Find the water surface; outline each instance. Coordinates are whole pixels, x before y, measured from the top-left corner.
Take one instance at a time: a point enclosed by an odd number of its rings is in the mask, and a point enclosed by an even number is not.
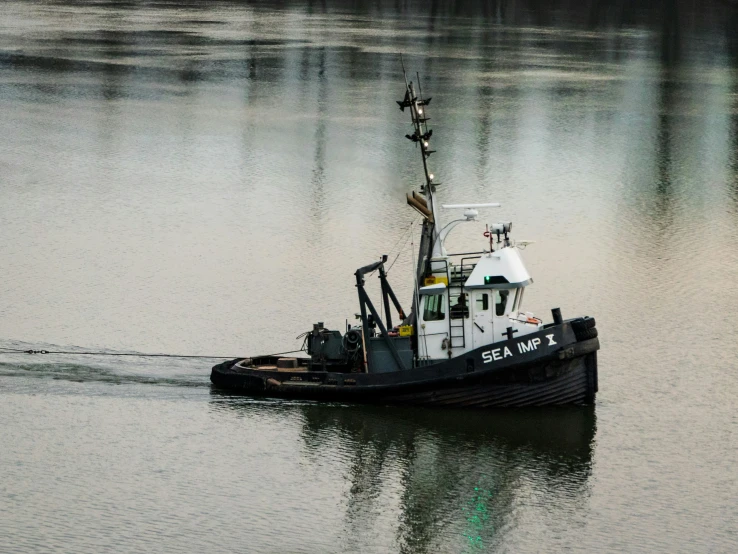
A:
[[[736,373],[738,346],[730,315],[738,300],[738,188],[737,167],[738,13],[725,4],[593,2],[556,4],[543,10],[535,2],[386,3],[346,2],[51,2],[9,0],[0,14],[0,348],[92,349],[234,356],[296,349],[295,337],[319,320],[341,329],[357,309],[352,272],[385,253],[398,258],[389,275],[402,302],[409,302],[418,221],[403,196],[422,181],[418,155],[403,137],[410,121],[394,104],[404,93],[399,52],[429,97],[436,152],[431,160],[442,202],[501,201],[503,209],[483,214],[483,221],[512,220],[517,238],[537,240],[523,254],[536,283],[526,292],[526,308],[544,316],[559,305],[565,316],[594,315],[601,333],[600,390],[595,408],[470,414],[257,400],[226,395],[209,389],[210,360],[0,354],[0,551],[149,552],[389,552],[559,551],[730,552],[738,549]],[[449,238],[450,248],[482,247],[483,224],[459,226]]]

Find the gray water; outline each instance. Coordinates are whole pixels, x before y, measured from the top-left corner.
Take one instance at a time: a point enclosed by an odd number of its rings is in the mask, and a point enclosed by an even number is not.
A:
[[[126,351],[233,356],[290,350],[300,345],[294,338],[318,320],[340,330],[357,309],[352,271],[386,253],[397,259],[389,276],[402,302],[409,302],[418,221],[403,196],[421,183],[420,157],[407,140],[408,118],[394,103],[404,94],[399,52],[432,101],[433,157],[442,202],[503,202],[502,209],[483,213],[483,221],[513,220],[515,237],[537,241],[523,253],[536,283],[526,292],[525,307],[546,317],[558,305],[566,316],[593,315],[601,332],[600,389],[595,408],[468,413],[259,400],[219,393],[208,386],[211,360],[0,354],[0,552],[554,552],[734,552],[738,550],[738,415],[738,344],[733,315],[738,301],[738,13],[725,2],[558,2],[544,8],[533,2],[256,2],[71,2],[6,0],[0,14],[0,348]],[[483,223],[458,226],[449,239],[451,249],[482,248]]]

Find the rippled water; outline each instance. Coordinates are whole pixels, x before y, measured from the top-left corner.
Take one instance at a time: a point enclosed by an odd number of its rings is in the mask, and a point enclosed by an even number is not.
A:
[[[601,333],[600,390],[594,409],[465,413],[266,401],[225,395],[209,389],[211,360],[0,354],[0,552],[231,552],[390,552],[560,551],[731,552],[738,550],[738,419],[736,412],[738,343],[731,316],[738,301],[738,13],[726,3],[563,2],[544,9],[533,2],[256,2],[53,2],[8,0],[0,11],[0,348],[95,349],[232,356],[295,349],[294,337],[320,320],[337,329],[357,310],[352,271],[385,253],[400,254],[390,276],[402,301],[410,296],[414,216],[403,195],[421,182],[418,155],[404,138],[409,122],[394,103],[404,92],[398,53],[412,72],[420,71],[438,152],[431,158],[443,202],[501,201],[504,207],[484,219],[513,219],[516,237],[537,240],[524,254],[536,282],[526,293],[526,307],[542,315],[559,305],[565,316],[594,315]],[[480,245],[482,226],[461,225],[450,238],[452,249]]]

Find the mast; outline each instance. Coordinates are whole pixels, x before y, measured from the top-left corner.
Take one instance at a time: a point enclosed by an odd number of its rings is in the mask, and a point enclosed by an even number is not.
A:
[[[431,98],[423,99],[418,73],[416,73],[418,81],[418,89],[417,94],[413,82],[408,82],[403,62],[403,74],[405,79],[406,89],[404,99],[397,102],[401,110],[409,109],[414,130],[412,135],[408,134],[406,138],[419,145],[423,166],[425,181],[420,190],[420,195],[414,192],[407,195],[408,204],[417,210],[424,218],[418,256],[417,276],[418,284],[422,278],[427,260],[444,255],[442,241],[438,240],[438,229],[442,228],[437,207],[435,203],[435,187],[440,184],[434,181],[435,176],[429,169],[427,160],[435,151],[430,148],[430,142],[433,132],[428,126],[427,106],[430,104]]]

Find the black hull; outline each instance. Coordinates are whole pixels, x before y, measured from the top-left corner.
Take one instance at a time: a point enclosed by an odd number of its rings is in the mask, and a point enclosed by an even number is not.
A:
[[[594,403],[596,391],[596,371],[597,365],[596,352],[585,356],[561,363],[554,368],[556,375],[541,382],[508,384],[479,384],[468,386],[454,387],[427,392],[387,397],[385,402],[393,404],[408,404],[439,407],[489,408],[500,407],[534,407],[558,405],[586,405]],[[546,369],[552,369],[550,364]]]
[[[489,351],[484,349],[422,368],[401,372],[378,374],[341,374],[326,372],[279,372],[237,367],[235,360],[216,365],[212,370],[211,381],[217,387],[244,394],[273,397],[334,402],[351,402],[455,408],[490,408],[593,404],[597,390],[597,351],[600,345],[597,338],[578,341],[566,322],[557,329],[549,328],[541,333],[541,337],[550,336],[556,347],[546,348],[489,364]],[[520,340],[492,345],[513,349]]]

